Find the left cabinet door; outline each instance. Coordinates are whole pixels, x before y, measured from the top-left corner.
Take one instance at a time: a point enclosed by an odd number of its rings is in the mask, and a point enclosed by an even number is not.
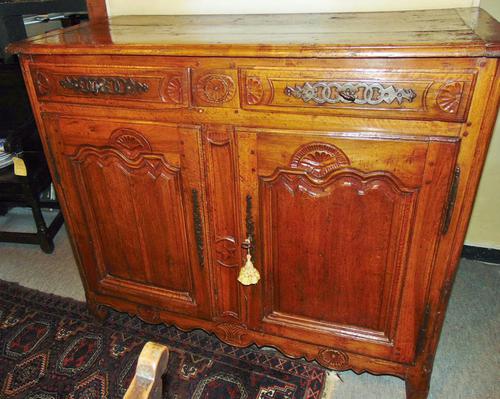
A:
[[[64,196],[70,227],[91,295],[113,305],[112,298],[124,298],[132,303],[208,319],[210,311],[208,287],[208,274],[204,265],[205,253],[204,205],[201,178],[200,131],[197,126],[91,119],[48,114],[44,116],[45,134],[60,177],[60,194]]]

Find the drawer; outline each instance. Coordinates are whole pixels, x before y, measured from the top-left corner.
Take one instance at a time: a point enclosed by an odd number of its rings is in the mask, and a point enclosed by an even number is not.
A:
[[[476,74],[476,70],[452,71],[401,70],[329,68],[325,69],[287,68],[253,68],[240,69],[241,93],[241,101],[242,107],[249,110],[302,113],[327,115],[331,114],[405,119],[417,119],[455,121],[465,121]]]
[[[472,62],[459,62],[454,68],[437,61],[428,61],[416,63],[420,67],[413,67],[412,60],[396,60],[390,63],[392,70],[381,60],[364,61],[358,69],[352,60],[312,62],[288,60],[232,60],[228,59],[184,60],[165,58],[160,61],[171,64],[155,66],[124,65],[127,61],[118,57],[114,59],[102,59],[100,64],[63,64],[49,65],[41,62],[32,65],[31,72],[37,96],[40,102],[60,102],[141,109],[177,109],[193,107],[204,108],[240,108],[250,111],[257,111],[332,116],[347,116],[377,118],[436,120],[462,122],[466,119],[477,72]]]
[[[138,108],[153,107],[157,104],[161,108],[183,108],[188,106],[189,91],[188,87],[188,68],[168,68],[112,67],[60,65],[52,66],[35,65],[31,70],[37,96],[40,101],[74,102],[83,104],[112,105]]]

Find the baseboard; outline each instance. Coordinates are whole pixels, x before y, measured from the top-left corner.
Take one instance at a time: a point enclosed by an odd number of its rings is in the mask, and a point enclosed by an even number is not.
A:
[[[474,246],[464,245],[462,253],[462,257],[467,259],[480,261],[489,263],[500,264],[500,250],[496,249],[485,248],[479,247]]]

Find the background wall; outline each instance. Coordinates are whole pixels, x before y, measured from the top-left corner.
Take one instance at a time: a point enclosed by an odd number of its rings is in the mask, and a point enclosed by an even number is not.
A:
[[[499,114],[482,177],[466,239],[466,244],[482,247],[500,249],[500,116]],[[481,0],[480,6],[490,13],[494,17],[500,21],[500,0]]]
[[[257,13],[269,13],[320,12],[378,11],[397,10],[441,8],[478,6],[480,0],[355,0],[221,0],[107,0],[109,15],[186,14],[206,14]]]
[[[500,20],[500,0],[363,0],[250,0],[145,0],[141,1],[133,0],[107,0],[108,11],[109,15],[154,14],[207,14],[230,13],[264,13],[293,12],[339,12],[362,11],[379,11],[463,7],[480,6],[486,9],[491,15]],[[466,241],[470,245],[500,249],[500,122],[498,122],[487,160]]]

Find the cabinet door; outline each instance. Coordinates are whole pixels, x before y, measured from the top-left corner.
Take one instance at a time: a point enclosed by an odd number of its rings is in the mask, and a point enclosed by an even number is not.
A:
[[[93,293],[125,298],[137,303],[206,318],[209,312],[209,300],[204,267],[204,241],[202,224],[203,214],[201,194],[200,135],[198,127],[160,124],[83,119],[49,115],[45,117],[45,124],[59,171],[72,229],[85,275]]]
[[[358,133],[326,133],[238,129],[242,201],[246,207],[241,216],[246,218],[247,234],[253,235],[255,263],[263,278],[257,285],[249,288],[253,306],[248,324],[264,332],[378,357],[407,362],[413,357],[424,306],[427,279],[431,269],[433,253],[441,228],[443,208],[452,179],[458,143],[456,139],[438,137],[387,137]]]

